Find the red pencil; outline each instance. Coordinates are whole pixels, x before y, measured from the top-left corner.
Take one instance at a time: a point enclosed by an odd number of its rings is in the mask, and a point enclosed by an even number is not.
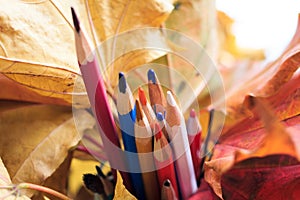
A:
[[[169,182],[171,181],[167,179],[166,181],[165,179],[163,186],[161,190],[161,200],[177,200],[177,198],[171,182]]]
[[[155,136],[154,147],[154,158],[157,171],[157,175],[159,183],[160,188],[162,188],[165,181],[165,180],[169,179],[172,185],[175,192],[177,199],[178,197],[178,188],[176,179],[176,175],[173,160],[172,151],[164,135],[160,129],[158,123],[156,123],[155,126],[155,132],[157,132]]]
[[[73,20],[75,31],[74,30],[75,37],[76,51],[79,65],[85,85],[91,106],[94,114],[97,118],[98,129],[100,133],[107,156],[111,165],[112,166],[117,166],[121,164],[123,159],[119,153],[118,149],[121,149],[120,146],[119,138],[118,138],[115,124],[112,113],[109,106],[106,91],[102,77],[100,73],[99,66],[98,62],[93,52],[90,44],[84,33],[80,27],[79,21],[73,8],[71,8]],[[127,189],[131,192],[133,191],[128,173],[125,173],[120,171],[125,185]],[[117,178],[116,171],[112,168],[112,171],[116,180]]]
[[[202,129],[198,119],[196,115],[196,113],[194,109],[193,108],[190,112],[190,115],[187,122],[187,130],[188,136],[191,152],[193,163],[195,174],[197,181],[199,180],[201,171],[200,169],[201,159],[200,151],[201,143],[201,137]]]

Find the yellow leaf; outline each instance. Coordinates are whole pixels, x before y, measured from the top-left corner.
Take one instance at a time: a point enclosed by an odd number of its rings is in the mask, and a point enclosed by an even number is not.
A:
[[[95,28],[96,36],[95,40],[98,45],[101,45],[101,42],[116,35],[127,31],[149,27],[159,27],[167,18],[173,9],[173,5],[169,2],[165,0],[124,0],[120,1],[102,0],[88,0],[88,5],[90,14]],[[105,65],[102,67],[108,70],[104,73],[107,75],[106,80],[113,88],[116,86],[118,78],[118,72],[121,71],[126,72],[135,67],[149,62],[166,54],[164,51],[142,50],[126,52],[126,49],[130,49],[137,44],[140,48],[145,47],[155,41],[156,44],[160,43],[165,49],[169,49],[162,32],[145,30],[142,34],[135,35],[134,33],[129,33],[130,38],[119,40],[110,39],[107,46],[103,47],[105,51],[100,60]]]
[[[123,184],[123,181],[121,176],[119,172],[117,172],[117,181],[116,185],[115,190],[114,200],[136,200],[136,198],[131,194],[130,193],[125,187]]]
[[[72,96],[83,95],[80,93],[73,93],[74,81],[78,79],[75,87],[84,88],[80,75],[75,50],[73,27],[71,21],[71,17],[70,6],[74,6],[81,17],[80,19],[90,34],[92,33],[88,20],[90,15],[92,19],[95,31],[101,41],[120,32],[135,28],[148,27],[158,27],[167,17],[172,10],[172,6],[169,2],[160,0],[151,0],[143,1],[133,0],[129,1],[125,0],[121,1],[93,1],[73,0],[59,1],[55,0],[49,1],[18,1],[14,0],[8,2],[1,0],[0,5],[0,73],[14,81],[6,85],[12,87],[7,90],[11,95],[0,96],[2,99],[8,97],[13,99],[56,104],[71,105],[72,101]],[[164,52],[154,53],[143,52],[131,55],[124,60],[130,60],[129,58],[136,57],[134,62],[127,68],[152,60],[164,54]],[[22,87],[22,92],[28,92],[29,95],[20,95],[11,90],[16,87]],[[141,38],[142,41],[151,41],[151,34]],[[120,71],[125,61],[121,61],[115,69]],[[99,40],[96,35],[93,42],[99,45]],[[87,102],[75,102],[79,104]],[[41,96],[41,98],[36,98],[36,96]],[[111,77],[116,75],[114,72]]]
[[[94,125],[94,121],[90,115],[85,115],[86,110],[79,110],[77,118],[78,120],[76,128],[72,116],[71,108],[67,107],[44,105],[26,104],[23,106],[18,105],[15,109],[11,108],[0,113],[0,120],[1,124],[0,129],[0,155],[7,167],[8,171],[12,178],[13,183],[29,182],[36,184],[40,184],[55,171],[58,167],[65,159],[68,153],[69,149],[77,144],[82,137],[79,133],[83,132],[85,128],[92,128]],[[0,102],[0,107],[2,106],[2,102]]]
[[[75,79],[79,76],[74,46],[73,31],[72,26],[67,22],[65,17],[60,11],[58,7],[52,1],[34,2],[28,3],[14,0],[9,2],[5,1],[0,1],[0,26],[2,31],[0,33],[0,72],[9,78],[26,87],[26,89],[32,90],[39,95],[57,99],[62,99],[64,103],[70,104],[72,99],[73,84]],[[14,94],[14,90],[9,92]]]

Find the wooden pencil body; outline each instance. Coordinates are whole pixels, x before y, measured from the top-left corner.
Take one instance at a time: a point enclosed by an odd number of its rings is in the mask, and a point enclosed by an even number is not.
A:
[[[138,153],[142,153],[139,156],[140,166],[141,166],[143,182],[145,187],[145,191],[146,197],[148,200],[155,199],[159,199],[160,195],[158,181],[157,176],[155,170],[154,172],[155,168],[154,160],[152,150],[153,150],[152,145],[152,139],[151,137],[149,138],[136,138],[136,142],[137,148]],[[147,153],[152,154],[152,156],[143,156],[143,153]],[[145,172],[143,171],[148,169],[153,169],[153,171]]]
[[[134,134],[134,120],[133,116],[135,112],[135,110],[133,110],[133,111],[127,114],[122,115],[118,113],[123,142],[125,151],[131,152],[133,153],[137,153],[137,151]],[[142,179],[140,166],[138,156],[138,154],[129,154],[125,152],[125,154],[127,154],[126,158],[126,162],[130,171],[130,175],[133,187],[136,195],[138,199],[145,199],[145,195],[143,182]]]
[[[183,199],[187,199],[193,194],[197,191],[197,184],[193,164],[189,143],[188,138],[187,131],[184,118],[180,111],[174,98],[171,92],[169,90],[167,93],[167,103],[166,124],[166,128],[169,136],[170,142],[174,155],[176,170],[181,194]]]

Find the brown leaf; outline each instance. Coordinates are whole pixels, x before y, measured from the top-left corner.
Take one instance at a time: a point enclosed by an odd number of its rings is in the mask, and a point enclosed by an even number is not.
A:
[[[0,130],[0,154],[12,178],[13,183],[29,182],[37,184],[40,184],[53,173],[64,160],[67,155],[69,149],[78,143],[81,137],[80,134],[85,128],[90,128],[94,125],[92,120],[89,118],[83,118],[80,116],[87,116],[83,114],[79,116],[77,126],[75,127],[72,116],[71,109],[67,107],[43,105],[36,105],[32,104],[17,107],[13,109],[6,110],[0,113],[0,119],[1,123]],[[82,110],[78,112],[87,112]]]
[[[59,166],[51,176],[46,179],[44,184],[42,185],[44,186],[52,189],[63,194],[67,195],[67,187],[69,171],[72,159],[73,153],[69,151],[68,155],[61,165]],[[33,200],[35,200],[44,199],[44,195],[47,196],[49,196],[51,200],[60,200],[60,198],[47,194],[40,192],[37,193],[39,194],[35,194],[32,199]]]

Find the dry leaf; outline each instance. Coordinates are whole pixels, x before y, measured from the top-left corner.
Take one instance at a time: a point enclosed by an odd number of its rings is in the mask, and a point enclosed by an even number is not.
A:
[[[63,194],[68,195],[67,192],[67,188],[69,171],[72,159],[73,153],[74,152],[69,152],[68,155],[64,161],[55,171],[51,176],[46,179],[44,184],[42,185],[44,186],[52,189]],[[52,200],[61,200],[60,198],[52,196],[51,195],[40,192],[37,193],[39,194],[35,194],[32,199],[33,200],[37,200],[41,199],[42,200],[44,199],[44,195],[49,197]]]
[[[0,148],[0,154],[12,178],[13,183],[29,182],[37,184],[40,184],[53,173],[64,160],[67,155],[69,149],[77,144],[81,137],[79,133],[82,132],[86,128],[91,128],[94,124],[92,118],[83,118],[84,114],[78,116],[79,124],[75,127],[70,108],[66,107],[43,105],[36,105],[32,104],[19,107],[15,109],[4,110],[0,115],[1,126],[0,127]],[[85,112],[87,111],[81,110],[78,112]]]
[[[2,96],[0,98],[9,98],[28,101],[69,105],[72,103],[72,96],[81,95],[83,94],[73,92],[75,80],[78,80],[75,87],[84,90],[84,86],[80,77],[75,50],[73,27],[71,21],[71,17],[70,6],[74,6],[77,10],[86,29],[91,33],[88,21],[90,13],[98,36],[103,40],[117,33],[135,28],[150,26],[159,26],[166,18],[173,8],[169,2],[158,0],[152,0],[140,2],[136,0],[128,1],[89,1],[87,7],[84,0],[52,1],[18,1],[14,0],[9,2],[0,0],[0,40],[0,73],[17,83],[11,82],[5,86],[12,87],[6,90],[11,94]],[[137,57],[134,66],[152,60],[162,55],[163,52],[147,53],[141,54],[134,54],[129,57]],[[30,94],[21,96],[17,93],[13,92],[16,87],[23,92],[27,92]],[[141,38],[141,40],[151,42],[153,38],[151,34]],[[115,66],[118,71],[122,68],[124,62],[121,62],[119,66]],[[117,76],[114,72],[111,77]],[[104,52],[110,54],[111,48],[108,52]],[[35,98],[38,95],[42,97]],[[161,34],[160,38],[164,38]]]
[[[219,144],[215,146],[213,156],[211,161],[205,163],[205,178],[214,190],[217,195],[222,199],[222,190],[224,189],[221,183],[221,178],[224,173],[227,174],[226,170],[235,169],[234,165],[240,165],[236,163],[246,160],[256,158],[265,158],[274,155],[287,155],[295,158],[299,158],[299,148],[295,148],[299,138],[298,134],[300,129],[297,123],[299,123],[299,117],[293,117],[296,119],[287,119],[284,124],[279,121],[269,106],[265,103],[263,98],[249,97],[248,96],[247,101],[248,108],[252,110],[254,116],[263,122],[264,128],[233,134],[225,135],[225,137],[221,137]],[[247,121],[251,123],[251,118]],[[266,166],[270,165],[271,161],[266,165]],[[248,164],[244,167],[248,168]],[[255,165],[249,168],[255,167]]]
[[[208,0],[180,0],[175,2],[175,8],[165,23],[167,28],[178,31],[181,33],[186,35],[202,45],[205,49],[210,57],[213,59],[215,59],[217,55],[217,31],[216,27],[217,25],[216,17],[216,13],[215,2]]]
[[[286,154],[294,157],[298,157],[293,141],[285,128],[274,115],[270,107],[260,99],[253,97],[248,98],[249,107],[253,109],[255,114],[259,116],[263,123],[267,133],[262,142],[259,148],[250,154],[245,154],[237,152],[235,156],[235,163],[245,159],[253,157],[261,157],[274,154]],[[300,154],[299,157],[300,159]]]
[[[278,59],[264,67],[257,65],[253,67],[248,70],[236,70],[236,73],[234,72],[239,79],[241,84],[237,84],[237,88],[232,88],[232,91],[227,91],[227,100],[226,104],[227,106],[228,116],[224,133],[227,134],[226,132],[232,132],[228,130],[235,124],[241,121],[246,118],[251,116],[251,113],[245,109],[243,104],[244,98],[247,94],[252,93],[256,96],[259,96],[267,98],[271,98],[271,96],[276,96],[281,88],[285,86],[296,74],[297,69],[299,68],[300,58],[300,45],[292,41],[297,41],[300,36],[300,18],[298,22],[298,27],[294,37],[287,49],[286,49]],[[247,72],[247,77],[244,78],[238,75],[241,74],[246,74]]]
[[[2,160],[0,156],[0,199],[7,200],[29,200],[29,198],[24,195],[20,196],[21,195],[16,196],[15,193],[10,193],[12,192],[10,191],[14,189],[12,187],[11,189],[11,190],[6,189],[1,189],[2,186],[9,186],[13,183],[11,183],[10,177],[5,167],[3,162],[2,161]]]
[[[127,31],[149,27],[159,27],[167,18],[173,9],[173,5],[169,2],[164,0],[146,0],[142,1],[136,0],[111,1],[107,0],[103,1],[99,0],[94,1],[90,0],[88,2],[89,11],[95,28],[97,44],[117,34],[123,33]],[[106,41],[105,46],[100,46],[103,48],[104,52],[100,59],[103,66],[107,71],[105,72],[108,77],[105,79],[110,83],[113,89],[117,84],[118,76],[117,72],[122,71],[126,72],[135,67],[149,62],[166,54],[166,51],[140,50],[142,49],[155,41],[155,44],[164,49],[169,49],[169,48],[163,34],[157,30],[146,30],[137,34],[128,32],[128,37],[121,40],[120,38],[112,39]],[[128,49],[132,51],[128,52],[127,53]]]
[[[125,187],[123,184],[123,181],[121,176],[119,172],[117,172],[117,182],[115,187],[115,191],[114,200],[136,200],[136,198],[131,194],[130,193]]]
[[[221,180],[223,197],[225,199],[230,199],[241,200],[250,199],[263,200],[267,199],[278,200],[284,199],[297,200],[300,194],[300,164],[298,160],[290,156],[280,154],[282,155],[272,155],[261,158],[255,157],[236,163],[232,168],[223,175]]]
[[[0,33],[0,44],[1,48],[0,59],[0,73],[42,96],[50,97],[58,99],[64,104],[71,103],[74,81],[78,75],[77,61],[75,53],[73,38],[70,38],[73,34],[72,26],[69,24],[52,1],[47,1],[40,3],[27,3],[15,0],[10,2],[4,1],[0,1],[0,26],[2,31]]]

